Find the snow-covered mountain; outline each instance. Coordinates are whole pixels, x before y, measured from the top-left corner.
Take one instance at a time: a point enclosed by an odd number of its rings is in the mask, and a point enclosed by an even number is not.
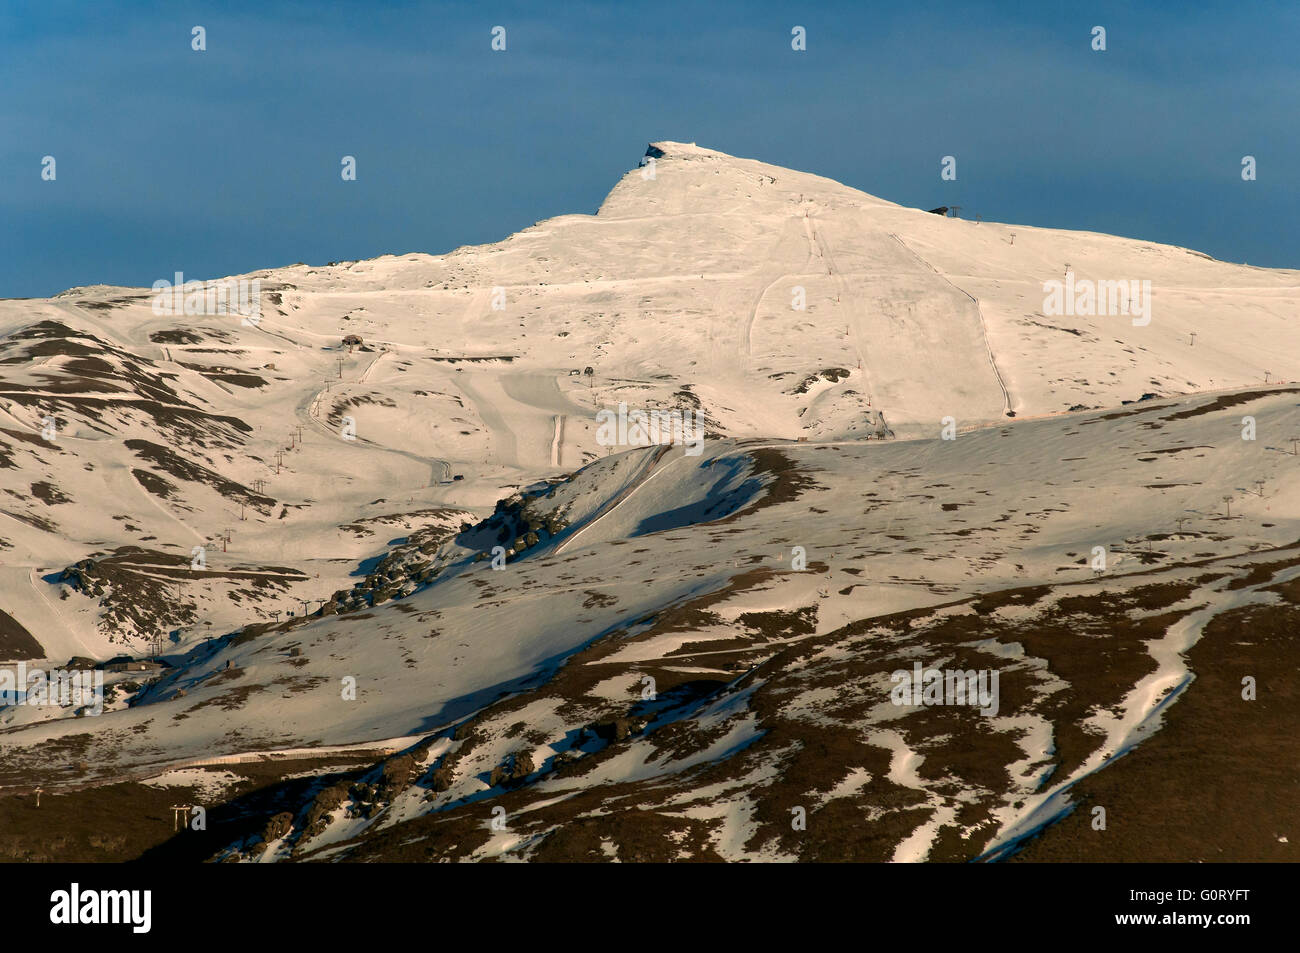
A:
[[[953,219],[892,203],[818,177],[677,142],[655,142],[594,214],[551,218],[493,245],[235,276],[260,283],[261,315],[157,313],[152,289],[81,287],[48,300],[0,300],[0,658],[53,668],[70,659],[161,653],[171,667],[156,681],[122,681],[102,716],[24,704],[0,709],[0,785],[62,791],[67,799],[188,788],[193,803],[239,803],[193,854],[230,860],[309,858],[950,859],[999,856],[1068,811],[1098,778],[1118,776],[1184,712],[1201,713],[1206,668],[1274,650],[1260,637],[1297,613],[1300,567],[1299,272],[1227,264],[1186,249],[1097,234]],[[998,673],[998,709],[895,704],[891,673],[914,666]],[[609,445],[600,413],[620,406],[690,415],[702,422],[702,447]],[[1074,291],[1135,281],[1146,312],[1098,314]],[[1250,734],[1253,714],[1218,700],[1214,721]],[[1258,829],[1251,851],[1286,850],[1282,831]],[[1138,787],[1170,780],[1147,762]],[[1059,280],[1070,306],[1054,308],[1049,289]]]

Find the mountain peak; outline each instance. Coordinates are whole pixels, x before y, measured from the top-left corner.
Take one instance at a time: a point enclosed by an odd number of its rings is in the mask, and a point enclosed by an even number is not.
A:
[[[718,155],[725,155],[714,150],[699,148],[695,142],[688,143],[670,140],[664,140],[650,143],[646,148],[645,157],[662,158],[668,155],[682,155],[690,153],[710,153]]]

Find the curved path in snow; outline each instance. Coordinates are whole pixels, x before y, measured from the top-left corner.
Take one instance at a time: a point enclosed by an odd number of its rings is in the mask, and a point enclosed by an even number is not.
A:
[[[1014,412],[1010,396],[1004,380],[996,362],[991,346],[986,322],[977,298],[955,284],[929,261],[917,253],[896,234],[891,232],[892,237],[920,262],[930,269],[950,286],[971,300],[975,305],[990,366],[1003,396],[1005,417],[1014,417]]]

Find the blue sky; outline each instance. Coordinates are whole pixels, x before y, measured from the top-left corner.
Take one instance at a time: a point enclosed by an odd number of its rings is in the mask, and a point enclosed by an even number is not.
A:
[[[43,296],[91,282],[145,286],[176,271],[201,279],[301,261],[320,263],[493,241],[551,215],[591,211],[652,140],[677,139],[828,176],[892,201],[924,207],[960,203],[965,217],[1108,232],[1193,247],[1226,260],[1300,268],[1300,3],[1206,3],[961,2],[673,3],[529,3],[127,2],[112,4],[6,0],[0,8],[0,296]],[[939,179],[943,155],[958,157],[957,182]],[[340,180],[341,156],[357,157],[357,182]],[[807,27],[807,52],[790,50],[790,29]],[[1107,28],[1107,52],[1089,48],[1094,24]],[[507,51],[491,51],[491,27],[506,26]],[[1243,155],[1257,158],[1258,181],[1240,179]],[[189,48],[194,25],[207,28],[207,51]],[[57,160],[57,180],[41,180],[41,158]]]

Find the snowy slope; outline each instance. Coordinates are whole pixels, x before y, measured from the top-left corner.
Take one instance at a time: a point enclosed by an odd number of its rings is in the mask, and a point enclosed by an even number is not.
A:
[[[0,300],[0,605],[40,646],[0,641],[0,656],[62,663],[71,655],[145,654],[157,636],[174,671],[98,719],[11,719],[0,726],[2,783],[84,784],[264,752],[353,746],[384,753],[418,747],[376,821],[290,835],[296,850],[385,851],[382,830],[445,814],[473,828],[479,801],[503,797],[543,818],[572,800],[562,824],[603,813],[594,791],[604,784],[679,830],[684,854],[761,858],[813,856],[767,830],[792,802],[883,819],[881,803],[910,804],[916,823],[893,816],[866,855],[902,860],[946,857],[948,829],[991,851],[1060,814],[1065,792],[1038,786],[1059,742],[1097,704],[1095,743],[1059,771],[1080,778],[1159,725],[1151,712],[1186,675],[1179,656],[1215,616],[1253,603],[1262,584],[1286,582],[1300,523],[1300,475],[1290,438],[1300,435],[1300,346],[1294,332],[1300,272],[1232,266],[1183,249],[1109,236],[939,218],[816,177],[675,142],[652,146],[653,166],[628,171],[595,215],[561,215],[487,247],[261,271],[264,316],[252,326],[231,315],[155,315],[147,289],[81,288],[47,301]],[[947,645],[922,633],[952,617],[983,619],[968,648],[1042,684],[1009,700],[984,756],[1007,780],[964,774],[945,788],[921,763],[972,728],[900,722],[880,673]],[[1167,588],[1174,617],[1126,645],[1115,691],[1018,631],[1035,612],[1050,621],[1083,592],[1121,628],[1150,610],[1106,600],[1147,585]],[[700,410],[708,437],[702,453],[600,445],[595,412],[619,405]],[[1151,281],[1153,317],[1045,315],[1043,286],[1068,266],[1079,279]],[[464,857],[536,851],[560,821],[552,817],[525,836],[462,840]],[[794,754],[815,724],[865,750],[859,762],[833,751],[813,768]],[[984,612],[980,600],[1015,589],[1036,593]],[[917,631],[897,631],[894,613],[915,614]],[[881,625],[898,644],[862,641]]]

